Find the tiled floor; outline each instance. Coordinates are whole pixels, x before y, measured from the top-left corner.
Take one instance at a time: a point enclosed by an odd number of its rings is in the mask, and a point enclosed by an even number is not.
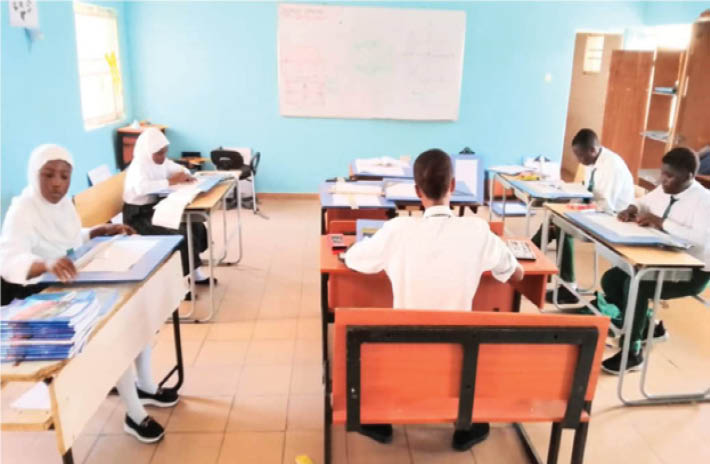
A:
[[[315,200],[266,200],[262,207],[269,220],[244,212],[244,260],[237,266],[218,268],[218,310],[213,323],[182,325],[186,375],[180,404],[172,409],[150,409],[150,413],[167,428],[165,440],[156,445],[142,445],[122,432],[123,408],[116,396],[107,398],[73,448],[76,463],[259,463],[294,463],[294,457],[305,453],[316,463],[322,463],[322,402],[318,266],[319,206]],[[597,393],[586,453],[586,463],[703,464],[710,462],[710,404],[635,408],[621,408],[616,396],[616,378],[602,375]],[[526,463],[514,430],[505,424],[496,424],[489,439],[465,454],[450,450],[451,425],[397,426],[393,445],[379,445],[363,437],[334,428],[334,463],[477,463]],[[672,338],[659,346],[649,375],[655,391],[665,388],[699,389],[710,382],[710,310],[691,299],[682,299],[661,311]],[[2,432],[2,463],[60,463],[53,433]],[[153,360],[155,374],[164,373],[173,361],[172,329],[168,326],[156,337]],[[526,428],[544,459],[546,454],[549,426],[528,424]],[[589,247],[580,246],[577,268],[583,284],[590,280],[591,253]],[[564,433],[561,463],[569,460],[572,436]],[[197,312],[204,315],[207,294],[201,290]],[[510,221],[507,229],[522,234],[522,222]],[[631,392],[640,376],[633,373],[627,386]],[[10,390],[3,401],[4,408],[15,392]],[[538,311],[525,304],[524,311]]]

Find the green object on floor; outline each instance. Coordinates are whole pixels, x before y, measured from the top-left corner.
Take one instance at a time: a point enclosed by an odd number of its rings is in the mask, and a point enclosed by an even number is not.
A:
[[[601,314],[610,317],[611,321],[616,327],[621,328],[623,325],[623,317],[620,309],[615,304],[608,302],[602,292],[597,291],[594,303]],[[586,306],[583,311],[588,314],[593,314]]]

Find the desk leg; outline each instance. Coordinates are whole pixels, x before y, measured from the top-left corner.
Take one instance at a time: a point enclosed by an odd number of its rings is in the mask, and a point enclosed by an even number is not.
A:
[[[519,313],[521,308],[521,305],[522,295],[518,290],[514,290],[513,303],[513,312]]]
[[[209,281],[210,303],[210,313],[204,318],[195,321],[200,322],[209,321],[212,317],[215,311],[214,281],[214,265],[215,261],[214,256],[214,248],[212,245],[212,234],[211,211],[207,214],[201,213],[207,225],[208,240],[209,248]]]
[[[326,208],[322,207],[321,210],[321,235],[325,235],[326,233]]]
[[[548,208],[544,208],[544,216],[542,229],[541,236],[541,250],[544,256],[546,254],[549,241],[550,215]]]
[[[73,454],[72,449],[70,449],[62,456],[62,460],[63,464],[74,464]]]
[[[189,313],[182,318],[187,319],[194,314],[195,308],[195,303],[197,296],[195,290],[194,267],[194,259],[193,255],[194,251],[191,226],[192,222],[192,215],[188,211],[186,214],[186,222],[188,253],[190,290],[191,300],[191,309]]]
[[[530,234],[531,215],[532,203],[532,199],[528,197],[526,201],[526,226],[525,231],[526,237],[530,237],[531,233]]]
[[[502,216],[503,230],[505,231],[506,209],[508,191],[503,183],[501,183],[503,195],[502,202]],[[497,173],[494,178],[497,177]]]
[[[159,387],[162,387],[173,374],[177,372],[177,383],[171,388],[175,390],[179,390],[184,381],[184,368],[182,351],[180,327],[180,320],[177,308],[172,315],[173,328],[175,345],[176,364],[159,383]]]
[[[330,314],[328,304],[328,288],[329,274],[321,273],[320,277],[321,283],[321,308],[322,330],[322,357],[324,364],[327,363],[328,355],[328,325],[330,318]],[[324,378],[327,378],[327,372]]]

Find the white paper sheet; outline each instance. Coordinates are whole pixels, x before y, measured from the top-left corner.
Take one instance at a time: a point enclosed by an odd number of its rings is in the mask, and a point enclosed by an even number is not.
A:
[[[478,191],[478,160],[474,159],[457,159],[455,165],[455,177],[457,182],[465,184],[473,194]]]
[[[11,407],[15,409],[28,410],[51,410],[51,404],[47,385],[43,382],[38,382],[30,389],[11,404]]]
[[[331,187],[330,192],[334,194],[350,194],[373,195],[380,195],[382,192],[382,188],[378,185],[365,185],[356,183],[346,182],[337,182]]]
[[[516,175],[528,169],[521,165],[500,165],[498,166],[493,166],[488,168],[488,170],[510,175]]]
[[[529,184],[533,190],[540,194],[546,195],[549,194],[572,194],[576,195],[581,194],[590,194],[584,185],[580,184],[560,182],[530,181]]]
[[[371,195],[334,194],[332,196],[334,206],[349,206],[353,208],[368,206],[369,207],[376,207],[381,205],[379,198],[379,196]]]
[[[83,272],[126,272],[135,264],[151,249],[157,244],[159,240],[145,237],[128,237],[112,242],[92,257],[80,270]]]
[[[405,161],[396,159],[389,157],[380,157],[382,158],[358,159],[355,160],[356,172],[366,172],[374,174],[381,175],[385,177],[390,176],[404,176],[404,169],[410,165]]]
[[[418,198],[416,194],[415,187],[413,182],[400,182],[389,184],[385,189],[386,197],[409,198],[416,199]]]
[[[200,192],[199,192],[194,184],[191,189],[180,190],[172,193],[157,204],[155,208],[151,224],[177,230],[181,222],[184,210]]]
[[[589,218],[595,223],[608,229],[613,231],[623,237],[633,237],[664,238],[668,236],[654,229],[640,226],[634,222],[621,222],[616,217],[611,215],[595,214]]]

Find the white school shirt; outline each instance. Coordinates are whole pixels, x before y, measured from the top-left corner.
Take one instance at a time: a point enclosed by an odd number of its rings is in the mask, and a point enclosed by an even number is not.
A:
[[[601,151],[594,164],[586,168],[585,185],[589,186],[592,174],[594,171],[594,183],[592,192],[595,202],[606,212],[618,212],[627,208],[634,201],[634,185],[633,178],[625,161],[616,153],[602,146]]]
[[[448,206],[435,206],[427,209],[422,217],[399,217],[389,221],[373,236],[355,244],[345,254],[345,263],[349,268],[365,273],[375,273],[385,270],[390,280],[394,297],[393,308],[404,309],[457,310],[469,311],[483,272],[491,270],[495,278],[502,282],[508,281],[519,263],[501,239],[493,234],[485,221],[476,217],[456,218]]]
[[[704,271],[710,272],[710,191],[694,180],[688,188],[679,194],[672,196],[677,199],[672,206],[666,219],[663,223],[663,230],[670,234],[691,244],[687,252],[705,263]],[[663,191],[660,185],[653,190],[637,200],[635,204],[641,212],[648,212],[662,218],[671,200],[671,196]]]
[[[189,170],[169,159],[165,160],[159,171],[161,175],[156,177],[155,173],[148,169],[128,169],[124,186],[123,198],[124,202],[137,205],[144,205],[154,203],[158,201],[158,197],[152,192],[156,192],[169,188],[169,183],[168,178],[177,173],[182,172],[190,174]]]

